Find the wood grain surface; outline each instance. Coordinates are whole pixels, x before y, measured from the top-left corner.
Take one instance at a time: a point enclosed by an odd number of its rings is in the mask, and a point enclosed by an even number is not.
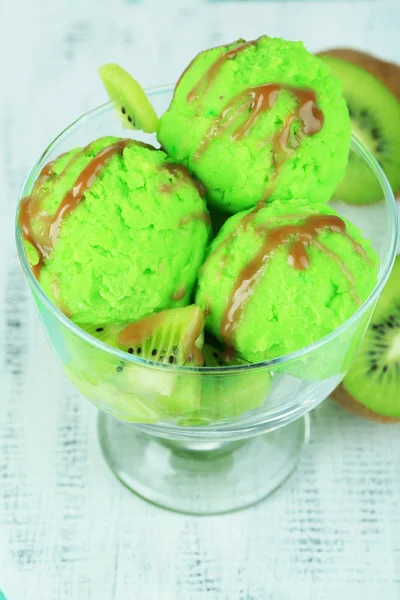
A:
[[[311,50],[342,46],[360,48],[400,63],[400,2],[390,1],[209,2],[205,0],[40,0],[2,0],[0,18],[1,99],[0,104],[0,563],[0,588],[8,600],[319,600],[400,600],[400,428],[359,420],[328,401],[313,413],[312,441],[294,478],[270,500],[244,512],[221,517],[197,518],[175,515],[151,506],[131,494],[116,481],[102,460],[96,436],[96,410],[66,381],[48,347],[14,250],[13,219],[18,192],[30,167],[52,137],[77,116],[105,99],[95,68],[103,62],[118,61],[133,72],[145,86],[174,81],[197,50],[241,37],[254,38],[264,32],[304,41]]]

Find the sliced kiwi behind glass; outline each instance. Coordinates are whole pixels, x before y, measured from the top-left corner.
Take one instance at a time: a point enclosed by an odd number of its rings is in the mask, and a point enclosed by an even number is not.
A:
[[[101,399],[103,408],[115,413],[121,418],[133,421],[138,420],[139,407],[143,404],[143,413],[140,420],[145,422],[152,415],[167,416],[184,415],[200,409],[200,395],[199,374],[181,374],[175,369],[156,368],[131,362],[114,356],[100,349],[82,343],[73,354],[75,363],[68,366],[69,373],[75,373],[75,377],[92,386],[92,395]],[[84,330],[104,343],[124,351],[128,354],[166,365],[199,367],[203,364],[202,346],[203,342],[204,312],[197,306],[196,305],[162,311],[133,323],[93,325],[81,326]],[[80,389],[89,398],[89,389]]]
[[[321,58],[329,65],[333,74],[342,82],[343,94],[348,106],[353,132],[370,151],[383,169],[395,193],[400,190],[400,67],[380,60],[370,55],[356,51],[337,49],[320,53]],[[349,157],[349,162],[345,177],[336,190],[336,195],[345,202],[356,204],[368,204],[382,199],[382,191],[373,173],[360,157],[351,151]],[[395,72],[399,83],[395,85]]]
[[[148,397],[143,398],[135,393],[120,390],[106,375],[102,380],[95,377],[86,369],[77,369],[76,364],[72,362],[68,362],[63,368],[67,376],[71,381],[83,395],[101,409],[124,421],[138,423],[155,423],[168,417],[158,404]]]
[[[258,408],[263,405],[269,394],[271,387],[271,372],[261,369],[254,370],[250,370],[226,374],[222,373],[216,374],[210,374],[202,378],[201,411],[197,414],[204,419],[208,418],[210,422],[217,421],[239,416],[244,413]],[[213,345],[204,344],[203,351],[205,366],[222,368],[240,365],[250,367],[249,363],[239,357],[219,349],[216,341]]]
[[[159,125],[159,120],[157,115],[142,87],[130,74],[117,64],[112,63],[101,66],[98,70],[103,83],[110,98],[114,102],[117,112],[123,123],[124,128],[129,129],[137,129],[149,133],[157,132]]]
[[[365,417],[384,422],[400,421],[400,257],[397,257],[393,270],[383,292],[354,362],[343,382],[332,394],[333,399],[350,411]]]

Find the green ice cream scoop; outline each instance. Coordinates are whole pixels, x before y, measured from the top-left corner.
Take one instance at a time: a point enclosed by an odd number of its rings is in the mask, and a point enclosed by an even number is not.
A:
[[[206,328],[227,345],[235,347],[241,357],[251,362],[256,362],[284,355],[306,346],[328,334],[349,318],[369,295],[376,283],[378,260],[369,242],[363,239],[358,229],[326,205],[310,205],[305,201],[276,202],[234,215],[225,224],[211,245],[207,258],[200,272],[196,298],[196,303],[205,309],[207,315]]]
[[[200,179],[207,189],[210,202],[213,206],[230,214],[253,207],[258,201],[279,199],[284,202],[293,198],[308,198],[310,203],[326,203],[344,175],[348,159],[350,136],[350,120],[340,84],[323,61],[308,52],[301,43],[264,36],[253,42],[239,42],[201,52],[188,67],[177,84],[171,106],[161,119],[158,136],[162,145],[173,159],[183,164]]]
[[[35,185],[31,196],[21,202],[20,223],[33,270],[45,292],[76,323],[104,323],[138,319],[153,312],[188,304],[204,254],[209,235],[209,215],[198,187],[183,167],[171,163],[164,152],[134,141],[107,137],[93,142],[84,148],[75,149],[44,168]]]

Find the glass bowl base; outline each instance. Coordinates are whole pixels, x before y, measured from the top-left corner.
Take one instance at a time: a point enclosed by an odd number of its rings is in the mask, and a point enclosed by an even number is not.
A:
[[[225,513],[243,509],[263,500],[283,484],[294,471],[299,462],[302,448],[309,438],[309,415],[303,417],[286,426],[246,440],[232,442],[193,444],[159,438],[143,433],[135,425],[126,424],[104,413],[99,414],[99,436],[101,448],[109,467],[126,487],[147,501],[175,512],[198,515],[207,515]]]

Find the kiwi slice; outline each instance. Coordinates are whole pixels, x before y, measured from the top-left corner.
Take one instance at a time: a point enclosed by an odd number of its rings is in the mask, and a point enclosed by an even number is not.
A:
[[[105,377],[101,379],[96,378],[89,370],[78,370],[72,362],[63,366],[64,371],[71,381],[83,395],[101,409],[124,421],[140,423],[155,423],[168,417],[157,403],[152,401],[147,397],[144,398],[137,394],[119,389],[119,387]]]
[[[98,71],[108,94],[110,98],[114,103],[118,113],[121,118],[126,129],[136,129],[141,130],[147,133],[153,133],[158,131],[159,123],[158,117],[144,91],[140,84],[127,72],[117,64],[111,63],[100,67]]]
[[[345,49],[336,49],[320,53],[321,58],[330,66],[332,72],[343,84],[343,94],[348,106],[353,132],[373,154],[385,173],[395,193],[400,190],[400,67],[377,59],[370,55]],[[345,177],[336,190],[336,195],[346,202],[353,204],[368,204],[382,199],[382,191],[372,172],[354,152],[350,152],[349,162]]]
[[[392,92],[392,94],[400,100],[400,66],[389,61],[385,61],[365,52],[348,48],[335,48],[326,51],[320,52],[319,56],[323,57],[328,56],[352,63],[369,72],[379,80]]]
[[[239,416],[244,413],[258,408],[263,405],[270,392],[271,384],[271,373],[264,370],[252,370],[248,371],[242,371],[238,373],[207,375],[202,380],[201,410],[196,415],[203,419],[208,418],[210,422],[217,421]],[[239,357],[230,356],[220,350],[214,345],[205,344],[203,350],[205,366],[222,368],[237,365],[251,365]]]
[[[195,305],[166,310],[143,318],[138,321],[131,323],[105,325],[97,327],[93,326],[85,327],[86,331],[104,342],[139,357],[156,362],[182,366],[186,365],[201,366],[203,362],[201,351],[204,322],[204,313],[201,308]]]
[[[203,363],[202,347],[203,341],[204,313],[200,307],[193,305],[185,307],[167,310],[144,318],[134,323],[111,324],[98,326],[88,325],[84,327],[85,331],[105,343],[138,357],[167,365],[200,367]],[[126,405],[129,406],[129,395],[134,395],[136,405],[140,402],[150,402],[151,411],[157,410],[169,416],[184,415],[200,408],[200,376],[196,373],[179,374],[176,370],[151,368],[113,357],[102,351],[90,347],[86,350],[84,376],[95,384],[110,385],[127,396]]]
[[[393,270],[380,298],[375,312],[352,367],[341,385],[333,392],[332,397],[340,404],[352,412],[365,417],[385,422],[400,420],[400,257],[397,257]]]

